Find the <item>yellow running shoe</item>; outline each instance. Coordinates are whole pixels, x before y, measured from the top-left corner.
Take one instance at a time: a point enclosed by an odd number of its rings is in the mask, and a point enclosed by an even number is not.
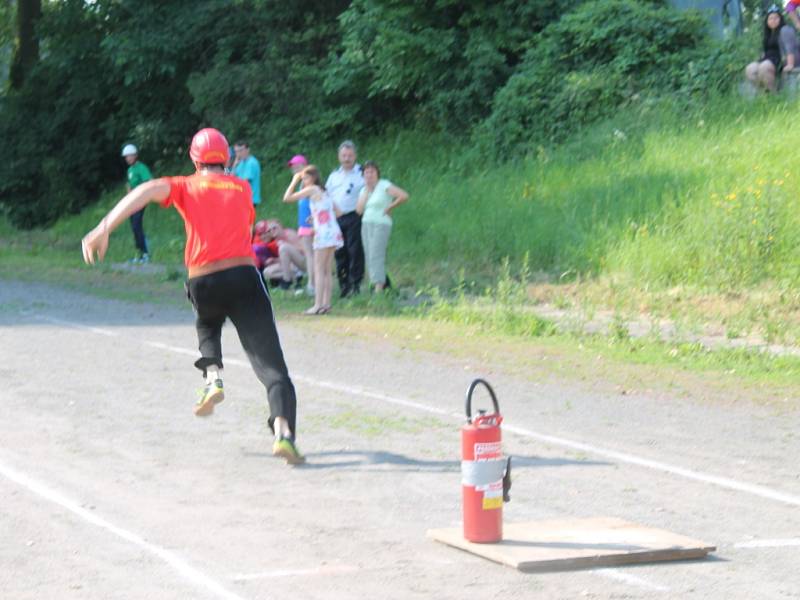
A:
[[[201,417],[210,416],[214,411],[214,406],[224,400],[224,394],[223,383],[221,379],[217,379],[212,383],[207,384],[203,391],[202,397],[198,401],[194,410],[194,415]]]
[[[288,438],[279,438],[274,442],[273,449],[273,456],[284,458],[289,465],[297,465],[305,463],[305,457],[301,455],[299,451],[295,445],[293,440]]]

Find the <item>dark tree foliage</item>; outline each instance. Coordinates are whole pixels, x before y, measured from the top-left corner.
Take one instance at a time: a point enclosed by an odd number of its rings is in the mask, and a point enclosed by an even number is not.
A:
[[[16,226],[29,227],[48,224],[63,214],[79,210],[94,200],[105,185],[120,180],[125,170],[118,153],[124,142],[133,141],[141,147],[144,159],[157,166],[183,160],[190,136],[201,126],[214,125],[234,137],[249,137],[254,147],[270,153],[330,132],[349,118],[347,111],[323,100],[322,77],[330,49],[338,38],[338,14],[347,3],[253,1],[181,0],[165,3],[152,0],[63,0],[47,4],[39,29],[44,41],[42,57],[20,88],[5,95],[0,106],[0,132],[9,143],[0,146],[0,205]]]
[[[495,94],[492,113],[479,128],[479,139],[488,142],[498,156],[507,158],[516,154],[524,154],[538,144],[563,141],[572,132],[620,109],[667,93],[678,102],[693,94],[705,94],[729,87],[744,63],[736,45],[711,40],[708,36],[705,18],[697,12],[678,12],[659,2],[642,2],[638,0],[607,0],[587,3],[550,25],[536,38],[512,77]]]
[[[662,0],[470,0],[297,0],[290,2],[275,0],[63,0],[45,3],[30,40],[40,40],[39,60],[28,60],[17,86],[0,97],[0,208],[17,227],[43,226],[92,202],[104,187],[121,180],[125,169],[118,152],[126,142],[136,143],[156,172],[186,162],[186,148],[193,133],[202,126],[220,127],[232,140],[245,138],[258,155],[268,160],[357,133],[376,135],[391,127],[417,126],[444,131],[463,140],[476,134],[474,149],[487,142],[499,158],[522,154],[544,140],[558,140],[576,128],[604,116],[645,94],[702,95],[731,77],[732,53],[723,46],[710,44],[699,16],[664,8]],[[19,10],[39,4],[20,1]],[[27,57],[37,55],[31,45]]]
[[[18,0],[16,12],[16,20],[15,45],[13,57],[11,63],[9,78],[11,87],[17,89],[21,86],[29,71],[39,58],[39,40],[36,28],[42,13],[41,0]]]
[[[220,128],[235,138],[245,138],[264,156],[282,156],[308,142],[326,138],[357,125],[354,121],[352,107],[345,102],[345,93],[338,97],[324,92],[323,81],[330,51],[340,40],[338,16],[350,3],[342,1],[285,3],[275,0],[241,4],[239,12],[229,11],[216,22],[213,51],[208,54],[206,68],[195,69],[188,80],[188,89],[192,97],[191,109],[203,122]]]
[[[21,88],[6,95],[0,111],[0,135],[6,143],[0,145],[0,199],[14,224],[25,227],[52,221],[61,214],[78,210],[96,196],[111,170],[116,152],[109,152],[109,144],[114,143],[115,126],[108,118],[117,110],[114,72],[104,55],[97,50],[106,32],[101,10],[87,10],[84,0],[62,0],[57,11],[45,12],[40,23],[41,38],[48,40],[42,58],[30,71]]]
[[[342,50],[338,53],[327,74],[326,87],[329,91],[357,90],[362,98],[378,104],[398,100],[426,124],[447,130],[464,131],[487,114],[494,91],[504,84],[528,48],[532,36],[580,2],[561,0],[543,0],[523,2],[516,0],[420,0],[413,2],[402,0],[354,0],[341,17],[343,36]]]

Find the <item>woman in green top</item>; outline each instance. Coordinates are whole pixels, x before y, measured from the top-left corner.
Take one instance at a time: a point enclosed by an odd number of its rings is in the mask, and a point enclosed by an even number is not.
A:
[[[385,266],[386,251],[392,226],[391,214],[396,207],[408,200],[409,194],[386,179],[381,179],[379,166],[374,161],[367,161],[362,168],[365,185],[361,190],[355,212],[362,216],[361,234],[367,268],[371,284],[375,286],[375,291],[381,291],[386,287],[387,281]]]

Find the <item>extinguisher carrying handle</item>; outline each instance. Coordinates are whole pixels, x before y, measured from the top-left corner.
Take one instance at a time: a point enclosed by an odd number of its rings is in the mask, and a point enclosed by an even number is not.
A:
[[[488,391],[493,403],[494,410],[494,414],[500,415],[499,405],[494,391],[488,382],[483,379],[479,378],[471,382],[466,394],[466,414],[468,423],[472,423],[472,395],[477,386],[482,384]]]

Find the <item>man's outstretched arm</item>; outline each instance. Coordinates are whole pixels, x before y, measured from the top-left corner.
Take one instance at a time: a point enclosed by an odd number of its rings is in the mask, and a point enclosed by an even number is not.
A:
[[[88,264],[94,264],[96,259],[103,261],[109,242],[109,234],[130,216],[143,208],[150,202],[162,202],[170,195],[170,184],[165,178],[147,182],[138,186],[132,191],[126,194],[109,212],[94,229],[84,236],[82,243],[83,260]]]

